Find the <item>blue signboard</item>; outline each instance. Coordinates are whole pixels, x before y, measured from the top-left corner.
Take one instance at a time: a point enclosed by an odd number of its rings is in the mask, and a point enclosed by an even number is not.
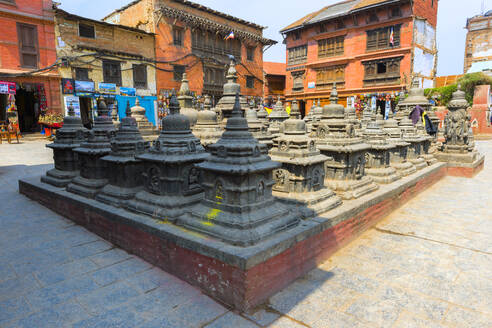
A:
[[[90,81],[75,81],[75,88],[76,92],[83,92],[81,93],[88,92],[94,92],[95,90],[94,82]]]
[[[112,83],[98,83],[98,91],[102,93],[110,93],[115,94],[116,92],[116,84]]]
[[[124,87],[120,87],[120,95],[125,96],[132,96],[132,97],[136,96],[136,89],[134,88]]]

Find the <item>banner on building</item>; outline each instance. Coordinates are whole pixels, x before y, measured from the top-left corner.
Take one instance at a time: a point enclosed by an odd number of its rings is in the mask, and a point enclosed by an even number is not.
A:
[[[65,94],[74,94],[75,90],[75,80],[73,79],[63,78],[61,79],[62,87],[62,93]]]
[[[116,94],[116,84],[112,83],[98,83],[98,91],[101,93],[105,93]]]
[[[10,82],[0,81],[0,94],[11,94],[15,95],[16,93],[16,83],[14,82]]]
[[[65,115],[68,116],[68,106],[71,105],[73,106],[75,113],[75,115],[80,117],[80,101],[79,97],[75,96],[66,96],[64,97],[65,109]]]
[[[88,92],[93,92],[95,91],[94,82],[90,81],[75,81],[75,88],[76,92],[83,92],[81,93]]]
[[[314,82],[308,82],[308,89],[314,89],[316,85],[316,83]]]
[[[121,87],[120,88],[120,95],[125,96],[136,96],[136,90],[135,88]]]

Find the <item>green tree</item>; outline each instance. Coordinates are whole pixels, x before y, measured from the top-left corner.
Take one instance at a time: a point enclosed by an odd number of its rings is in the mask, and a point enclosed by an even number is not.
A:
[[[472,73],[466,74],[458,80],[458,84],[460,84],[462,89],[466,95],[466,99],[471,106],[473,103],[474,91],[476,86],[481,85],[492,85],[492,78],[485,74],[481,72]]]

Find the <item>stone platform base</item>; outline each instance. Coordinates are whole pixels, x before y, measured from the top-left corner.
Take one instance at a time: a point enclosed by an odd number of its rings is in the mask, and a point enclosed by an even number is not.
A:
[[[481,155],[472,163],[459,163],[451,162],[447,163],[447,174],[451,176],[471,178],[480,172],[484,167],[484,161],[485,155]]]
[[[378,190],[354,200],[346,201],[341,205],[322,215],[301,222],[298,226],[251,247],[235,247],[166,222],[155,220],[150,217],[133,213],[80,196],[41,182],[39,177],[19,181],[19,189],[21,193],[94,232],[107,240],[182,279],[198,287],[211,296],[241,311],[247,311],[267,301],[269,297],[287,286],[296,279],[314,268],[343,246],[420,192],[436,182],[446,175],[446,164],[435,164],[390,184],[381,186]]]

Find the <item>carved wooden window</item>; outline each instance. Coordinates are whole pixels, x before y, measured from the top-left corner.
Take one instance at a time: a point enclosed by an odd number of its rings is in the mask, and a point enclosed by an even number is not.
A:
[[[254,61],[254,56],[255,48],[253,47],[247,47],[247,60],[250,61]]]
[[[181,81],[185,72],[185,70],[186,66],[182,65],[173,65],[173,79],[176,81]]]
[[[246,87],[249,88],[254,88],[254,76],[246,76]]]
[[[87,68],[75,68],[75,79],[81,81],[90,81],[89,78],[89,72]]]
[[[304,71],[299,71],[301,72],[293,72],[291,73],[293,80],[293,84],[292,91],[295,92],[300,92],[304,90]]]
[[[192,48],[201,50],[204,48],[206,39],[206,35],[203,31],[199,29],[196,29],[192,31]]]
[[[366,45],[367,51],[377,50],[398,47],[400,46],[400,29],[401,25],[396,25],[367,31],[367,41]]]
[[[107,83],[113,83],[117,85],[117,86],[121,86],[121,67],[120,62],[116,61],[107,60],[103,60],[103,74],[104,82]]]
[[[94,25],[79,23],[79,36],[82,37],[95,39],[95,29]]]
[[[143,89],[147,88],[147,68],[145,64],[140,64],[136,65],[133,65],[133,73],[134,87],[137,88],[143,88]]]
[[[401,11],[400,6],[392,6],[394,7],[390,7],[389,12],[389,18],[394,18],[403,16]]]
[[[366,22],[369,23],[378,22],[379,20],[379,19],[376,12],[373,10],[371,11],[369,11],[367,15]]]
[[[344,54],[344,36],[338,36],[340,37],[336,37],[322,40],[318,41],[318,57],[322,58],[323,57],[328,57],[342,55]]]
[[[303,45],[305,46],[301,46],[288,49],[288,65],[303,63],[307,60],[307,45]]]
[[[402,57],[395,57],[386,59],[374,60],[363,62],[364,68],[364,85],[367,86],[377,85],[400,84],[400,64]]]
[[[39,50],[37,31],[37,26],[33,25],[18,23],[17,22],[18,41],[21,67],[32,68],[38,68]]]
[[[323,87],[332,86],[333,82],[337,82],[337,86],[343,87],[345,82],[345,65],[340,65],[334,66],[324,68],[317,70],[316,75],[316,87]]]
[[[301,34],[300,31],[294,31],[293,33],[292,31],[292,36],[293,40],[299,40],[301,38]]]
[[[184,33],[184,29],[180,27],[174,26],[173,29],[173,44],[176,46],[183,46]]]
[[[204,69],[204,82],[205,86],[211,87],[215,86],[222,87],[225,81],[225,72],[224,70],[219,68],[211,67],[206,66]]]
[[[327,26],[327,24],[323,23],[324,24],[321,24],[320,23],[319,28],[318,32],[320,33],[324,33],[328,31]]]

